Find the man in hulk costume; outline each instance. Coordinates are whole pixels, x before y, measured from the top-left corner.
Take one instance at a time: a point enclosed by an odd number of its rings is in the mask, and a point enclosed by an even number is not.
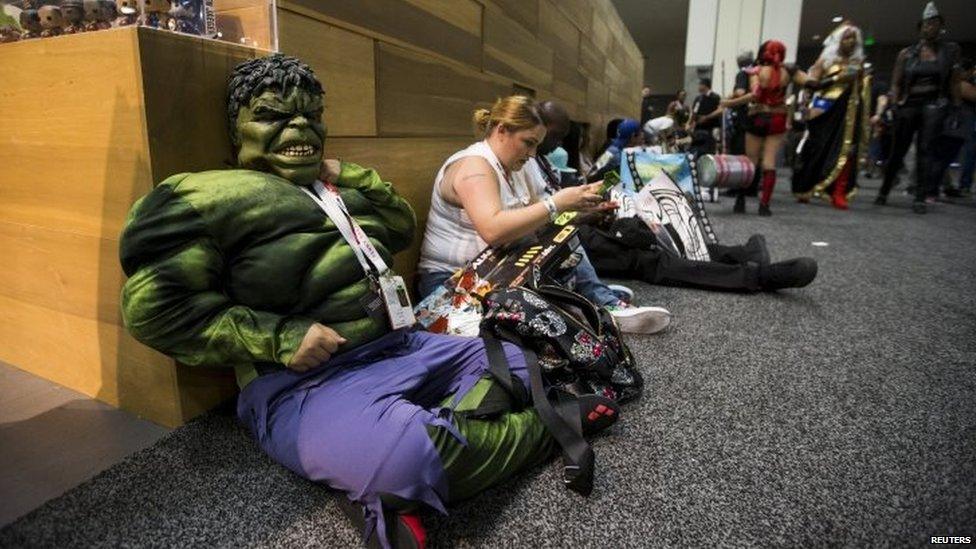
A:
[[[391,329],[385,315],[368,314],[364,304],[376,291],[335,224],[303,189],[320,179],[333,184],[347,208],[387,264],[413,240],[416,222],[412,208],[374,171],[345,161],[324,160],[323,89],[309,67],[291,56],[275,55],[246,62],[236,67],[228,87],[228,118],[240,169],[178,174],[167,178],[132,207],[121,238],[120,257],[127,280],[122,293],[123,319],[134,338],[188,365],[234,366],[241,389],[237,414],[267,454],[296,473],[344,492],[350,501],[342,506],[364,523],[366,539],[376,533],[381,545],[423,545],[424,532],[416,513],[423,505],[444,513],[446,504],[466,499],[549,457],[556,446],[532,408],[516,408],[490,374],[483,340]],[[528,388],[525,360],[518,347],[503,346],[512,374]],[[584,424],[594,409],[580,405]],[[601,418],[598,427],[610,424],[615,416]]]

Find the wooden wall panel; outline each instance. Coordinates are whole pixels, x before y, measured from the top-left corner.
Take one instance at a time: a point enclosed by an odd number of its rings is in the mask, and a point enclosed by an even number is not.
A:
[[[597,50],[604,53],[609,51],[612,38],[610,24],[602,10],[593,9],[592,29],[588,36]]]
[[[3,61],[0,65],[0,80],[3,84],[0,113],[4,128],[0,135],[0,220],[73,232],[98,238],[117,234],[133,198],[150,189],[151,179],[147,136],[135,32],[109,32],[63,36],[55,40],[37,40],[3,44]],[[10,251],[0,249],[0,257],[11,258]],[[44,70],[37,70],[39,59],[44,59]]]
[[[638,118],[640,102],[639,99],[635,99],[633,89],[627,87],[615,86],[611,86],[609,92],[609,104],[610,114],[615,117],[623,117]]]
[[[554,51],[555,55],[560,57],[574,67],[579,64],[579,50],[580,32],[572,22],[561,10],[557,9],[551,0],[541,0],[540,7],[540,20],[539,37]]]
[[[325,89],[326,123],[330,135],[341,136],[367,136],[376,134],[376,116],[374,63],[374,40],[292,12],[281,10],[278,15],[281,52],[299,57],[312,67]]]
[[[482,33],[481,22],[481,5],[473,0],[405,0],[409,3],[475,36],[480,37]]]
[[[556,5],[573,23],[581,32],[584,36],[588,36],[592,30],[592,15],[593,7],[592,0],[557,0]]]
[[[557,55],[554,59],[553,85],[552,90],[555,97],[559,100],[582,106],[586,104],[587,80],[585,76],[578,70],[576,65],[566,60]]]
[[[603,55],[586,36],[582,36],[580,42],[580,56],[579,69],[589,78],[594,79],[603,80],[605,76],[604,58]]]
[[[510,83],[463,66],[439,60],[429,55],[382,43],[377,47],[377,112],[379,132],[383,136],[433,135],[472,136],[472,112],[476,107],[489,106],[497,98],[510,94]]]
[[[118,238],[107,239],[34,225],[7,222],[0,220],[0,250],[4,251],[4,268],[0,270],[0,295],[89,320],[95,320],[109,324],[121,325],[120,304],[120,289],[124,279],[118,257]]]
[[[0,360],[170,427],[189,419],[184,410],[203,410],[234,392],[234,384],[213,383],[182,396],[174,361],[135,342],[120,325],[119,294],[123,278],[118,262],[118,237],[131,203],[151,189],[154,181],[176,171],[219,167],[228,154],[222,95],[230,67],[256,52],[237,46],[143,28],[130,28],[3,45],[0,80],[5,83],[0,109],[6,128],[0,135],[0,253],[7,265],[0,275]],[[45,59],[45,70],[37,71],[37,59]],[[43,111],[38,108],[38,97],[46,98]],[[209,377],[201,370],[198,380]]]
[[[149,142],[153,183],[158,183],[175,173],[221,169],[234,159],[227,127],[226,102],[227,82],[235,66],[260,54],[255,49],[214,41],[205,41],[154,29],[140,28],[140,57],[146,109],[145,114],[149,129]]]
[[[589,112],[596,114],[603,115],[607,113],[609,104],[609,88],[596,79],[587,79],[587,88],[586,107]]]
[[[552,76],[553,50],[493,5],[487,5],[484,12],[484,70],[508,77],[537,89],[546,89],[551,86]]]
[[[533,34],[538,34],[541,25],[544,24],[544,17],[540,18],[540,2],[544,2],[547,0],[492,0],[485,2],[494,4],[497,8],[519,24],[524,28]]]
[[[476,67],[481,67],[481,37],[453,24],[424,8],[435,6],[439,3],[411,3],[404,0],[332,0],[325,2],[318,0],[287,0],[278,3],[285,11],[293,9],[307,15],[319,14],[328,18],[339,21],[424,49],[432,51]],[[451,3],[452,9],[475,11],[481,7],[466,0]],[[280,39],[285,38],[279,33]]]
[[[416,267],[428,212],[432,185],[438,169],[449,156],[474,142],[474,137],[436,138],[384,138],[362,139],[350,138],[327,140],[326,145],[330,153],[352,162],[375,169],[383,179],[392,183],[400,194],[406,198],[414,208],[418,218],[418,230],[414,241],[409,249],[397,255],[394,268],[405,277],[412,277]]]
[[[118,325],[80,317],[27,302],[0,295],[0,360],[115,406],[120,406],[163,425],[174,426],[182,423],[174,394],[176,385],[173,373],[172,360],[136,342]]]

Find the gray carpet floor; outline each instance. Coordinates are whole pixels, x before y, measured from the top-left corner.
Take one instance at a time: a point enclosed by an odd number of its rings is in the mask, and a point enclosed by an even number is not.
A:
[[[976,317],[976,208],[972,202],[935,205],[927,216],[913,215],[900,192],[885,209],[869,205],[874,191],[865,192],[850,212],[793,203],[782,187],[773,205],[774,217],[758,218],[752,201],[748,216],[732,216],[730,203],[708,205],[722,243],[743,242],[751,233],[765,233],[774,260],[807,254],[820,262],[820,275],[810,288],[759,295],[726,294],[634,284],[638,302],[668,306],[675,318],[667,333],[629,339],[649,384],[643,399],[626,407],[623,420],[594,442],[598,463],[595,493],[586,500],[560,487],[557,463],[541,467],[427,522],[434,547],[855,546],[920,546],[932,536],[976,536],[976,344],[973,337]],[[253,446],[227,409],[205,416],[0,531],[0,547],[186,546],[315,547],[356,546],[358,538],[326,491],[276,466]]]

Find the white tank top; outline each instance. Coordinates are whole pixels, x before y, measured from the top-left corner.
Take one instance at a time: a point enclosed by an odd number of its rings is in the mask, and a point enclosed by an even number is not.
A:
[[[531,202],[530,183],[525,169],[513,173],[507,178],[500,162],[486,141],[479,141],[454,154],[446,160],[436,175],[432,192],[430,209],[418,268],[419,272],[453,272],[461,268],[487,246],[486,242],[478,235],[467,213],[461,208],[448,203],[441,195],[441,184],[447,168],[460,159],[472,156],[480,156],[486,159],[495,171],[499,184],[499,191],[502,209],[507,210],[528,206]]]

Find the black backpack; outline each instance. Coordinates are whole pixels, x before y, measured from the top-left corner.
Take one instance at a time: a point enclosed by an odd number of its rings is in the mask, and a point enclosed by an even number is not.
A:
[[[497,339],[506,340],[523,348],[530,377],[532,402],[544,424],[563,450],[565,482],[569,488],[587,496],[592,490],[594,454],[581,434],[575,398],[587,394],[597,394],[622,403],[639,397],[643,389],[643,380],[613,318],[605,309],[595,306],[581,295],[557,286],[544,285],[534,289],[523,287],[505,288],[492,291],[484,297],[485,314],[481,324],[481,332],[487,343],[491,372],[516,399],[525,398],[524,392],[513,380]]]

